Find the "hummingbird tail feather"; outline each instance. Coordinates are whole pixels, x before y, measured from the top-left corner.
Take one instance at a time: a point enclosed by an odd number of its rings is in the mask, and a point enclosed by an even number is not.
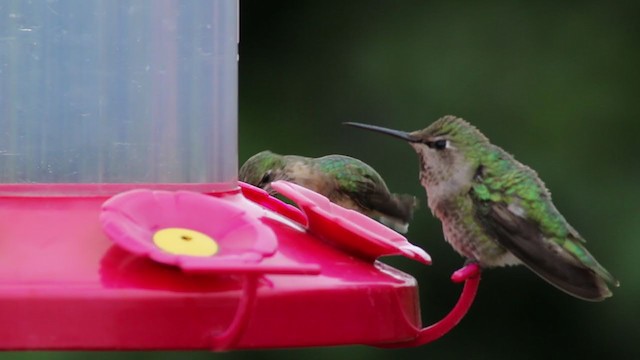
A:
[[[608,277],[601,276],[597,268],[585,263],[577,258],[568,254],[561,246],[557,239],[546,239],[535,222],[513,214],[504,204],[493,204],[484,220],[485,224],[494,236],[498,243],[520,260],[527,267],[551,284],[571,295],[581,299],[592,301],[601,301],[612,295],[607,285]]]
[[[568,263],[563,263],[567,265],[564,270],[559,266],[551,272],[546,272],[537,267],[537,269],[532,266],[526,265],[534,272],[551,284],[563,291],[575,297],[590,301],[601,301],[613,295],[607,285],[604,279],[590,269],[578,266]]]
[[[394,230],[402,234],[406,234],[408,230],[409,226],[408,222],[405,222],[399,219],[381,215],[379,218],[380,223],[381,223]]]
[[[391,201],[385,203],[385,208],[378,209],[379,216],[378,217],[381,223],[389,227],[402,234],[407,233],[410,221],[413,217],[413,213],[418,205],[418,200],[414,196],[406,194],[391,194]]]
[[[413,217],[414,211],[418,208],[419,203],[416,197],[408,194],[393,194],[392,198],[395,205],[398,210],[397,215],[399,218],[408,223]]]
[[[612,287],[618,287],[619,283],[603,266],[599,264],[597,260],[589,252],[584,246],[582,242],[575,239],[569,239],[561,243],[562,247],[578,259],[583,264],[590,269],[608,285]]]

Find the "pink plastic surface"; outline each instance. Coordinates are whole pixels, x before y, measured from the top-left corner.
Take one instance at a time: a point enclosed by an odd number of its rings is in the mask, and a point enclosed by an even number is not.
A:
[[[392,348],[399,348],[421,346],[437,340],[453,329],[462,319],[466,314],[471,306],[476,296],[480,280],[480,268],[476,263],[472,263],[455,272],[452,276],[452,281],[459,283],[464,282],[464,287],[461,295],[458,301],[452,310],[442,319],[434,324],[422,329],[418,330],[417,335],[414,339],[405,342],[401,342],[379,345],[379,347]]]
[[[238,274],[242,273],[275,274],[320,274],[320,266],[313,264],[290,263],[269,261],[278,249],[278,241],[276,235],[268,225],[262,223],[258,217],[250,216],[245,209],[228,200],[193,192],[183,191],[176,192],[138,189],[116,195],[103,204],[100,219],[104,231],[116,244],[136,254],[148,257],[157,262],[176,266],[188,273],[207,273]],[[193,229],[207,235],[219,242],[220,250],[214,256],[202,257],[171,254],[157,247],[152,240],[154,233],[160,229],[173,227]]]
[[[282,181],[276,181],[271,184],[274,189],[295,202],[302,210],[307,217],[308,228],[311,233],[346,250],[368,259],[373,260],[385,255],[402,255],[427,265],[431,264],[431,258],[424,250],[411,244],[401,235],[385,226],[358,212],[341,207],[329,201],[326,197],[293,183]]]
[[[411,244],[402,236],[392,230],[357,212],[343,208],[330,202],[327,198],[296,184],[283,181],[278,181],[271,184],[276,190],[294,201],[308,217],[307,226],[310,232],[344,249],[368,258],[375,259],[384,255],[402,255],[421,262],[427,265],[431,263],[431,258],[424,250]],[[381,347],[393,348],[421,346],[437,340],[456,326],[466,314],[472,304],[478,289],[480,278],[480,267],[475,263],[470,263],[453,274],[451,278],[453,282],[466,284],[458,301],[450,313],[437,323],[422,329],[416,328],[416,337],[408,341],[389,344],[377,345]]]
[[[36,195],[0,196],[0,324],[0,349],[220,349],[318,346],[352,344],[386,344],[401,346],[415,346],[437,338],[453,326],[470,306],[479,278],[471,272],[461,299],[446,324],[421,330],[417,284],[412,277],[374,260],[377,256],[400,254],[428,264],[429,256],[393,233],[373,231],[375,236],[364,235],[360,221],[345,221],[340,208],[321,213],[315,198],[300,206],[303,212],[244,186],[243,191],[263,205],[248,200],[238,191],[215,194],[207,200],[200,193],[131,191],[108,200],[108,196],[45,197]],[[273,233],[278,242],[274,251],[269,246],[270,240],[259,246],[248,246],[262,255],[258,261],[222,261],[210,259],[197,267],[175,257],[154,256],[150,248],[114,244],[102,230],[99,216],[102,209],[102,225],[112,238],[123,237],[135,242],[146,236],[130,236],[161,221],[153,214],[177,198],[206,219],[211,198],[219,206],[221,200],[242,211],[243,224]],[[209,226],[186,216],[184,211],[175,211],[171,226]],[[327,225],[312,216],[334,218],[338,226]],[[289,186],[293,197],[310,198]],[[150,206],[148,194],[164,199]],[[345,244],[349,234],[357,239],[355,244]],[[126,207],[141,200],[139,210]],[[79,184],[76,194],[87,193]],[[47,189],[55,189],[56,185],[47,184]]]

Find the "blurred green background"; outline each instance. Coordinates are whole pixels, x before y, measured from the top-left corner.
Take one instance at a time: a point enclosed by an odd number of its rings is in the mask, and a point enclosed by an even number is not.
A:
[[[0,356],[18,359],[116,359],[300,359],[348,358],[385,359],[403,356],[419,359],[453,358],[482,359],[596,358],[623,359],[640,358],[640,272],[636,259],[640,251],[640,164],[638,146],[640,134],[640,3],[612,1],[569,2],[458,1],[241,1],[239,161],[265,149],[285,154],[316,156],[339,153],[357,157],[377,168],[393,191],[416,194],[422,203],[407,238],[429,251],[435,262],[428,268],[398,259],[384,260],[415,276],[419,280],[424,324],[439,320],[457,300],[460,287],[449,282],[449,274],[464,262],[443,240],[439,222],[429,214],[424,193],[418,182],[417,155],[403,142],[341,125],[344,121],[366,122],[404,130],[420,129],[447,113],[463,117],[481,129],[489,138],[538,171],[553,194],[556,206],[588,241],[590,251],[622,282],[612,298],[602,303],[586,303],[563,294],[522,267],[485,271],[477,300],[461,324],[441,340],[418,349],[384,350],[362,346],[309,349],[208,353],[5,353]]]

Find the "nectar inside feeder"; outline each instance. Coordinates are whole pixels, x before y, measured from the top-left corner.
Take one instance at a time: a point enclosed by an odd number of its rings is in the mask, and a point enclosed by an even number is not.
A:
[[[445,319],[424,329],[421,325],[417,284],[413,277],[375,260],[380,256],[400,255],[429,265],[429,255],[401,236],[356,213],[336,206],[321,196],[293,184],[281,183],[274,186],[299,206],[290,206],[254,187],[237,182],[237,2],[233,0],[164,0],[160,2],[89,0],[83,2],[34,0],[10,7],[6,26],[0,27],[0,37],[7,46],[0,56],[7,71],[0,72],[0,85],[10,90],[0,100],[0,155],[0,196],[0,349],[235,349],[366,344],[389,347],[417,346],[439,338],[457,324],[471,304],[479,281],[478,270],[472,266],[456,274],[455,281],[466,281],[460,301]]]

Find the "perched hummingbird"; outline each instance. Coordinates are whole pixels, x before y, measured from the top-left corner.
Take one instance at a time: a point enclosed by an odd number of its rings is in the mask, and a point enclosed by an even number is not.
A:
[[[313,158],[291,155],[281,155],[268,151],[263,151],[248,159],[239,170],[239,180],[261,188],[272,194],[276,192],[271,188],[270,183],[277,180],[286,180],[305,187],[325,196],[331,201],[343,207],[357,211],[375,219],[399,232],[404,233],[408,230],[408,224],[412,217],[414,209],[417,205],[417,199],[410,195],[390,193],[383,179],[372,167],[357,159],[342,155],[330,155],[317,158]]]
[[[456,251],[471,261],[479,263],[481,267],[495,267],[508,265],[523,264],[548,282],[571,295],[585,300],[600,301],[612,295],[608,286],[619,286],[618,282],[585,248],[585,241],[560,213],[552,203],[551,195],[534,170],[522,164],[501,148],[493,144],[476,128],[464,120],[453,116],[444,116],[424,129],[411,132],[406,132],[357,123],[344,124],[390,135],[407,141],[417,153],[420,161],[420,182],[425,187],[431,212],[441,221],[445,238]]]

